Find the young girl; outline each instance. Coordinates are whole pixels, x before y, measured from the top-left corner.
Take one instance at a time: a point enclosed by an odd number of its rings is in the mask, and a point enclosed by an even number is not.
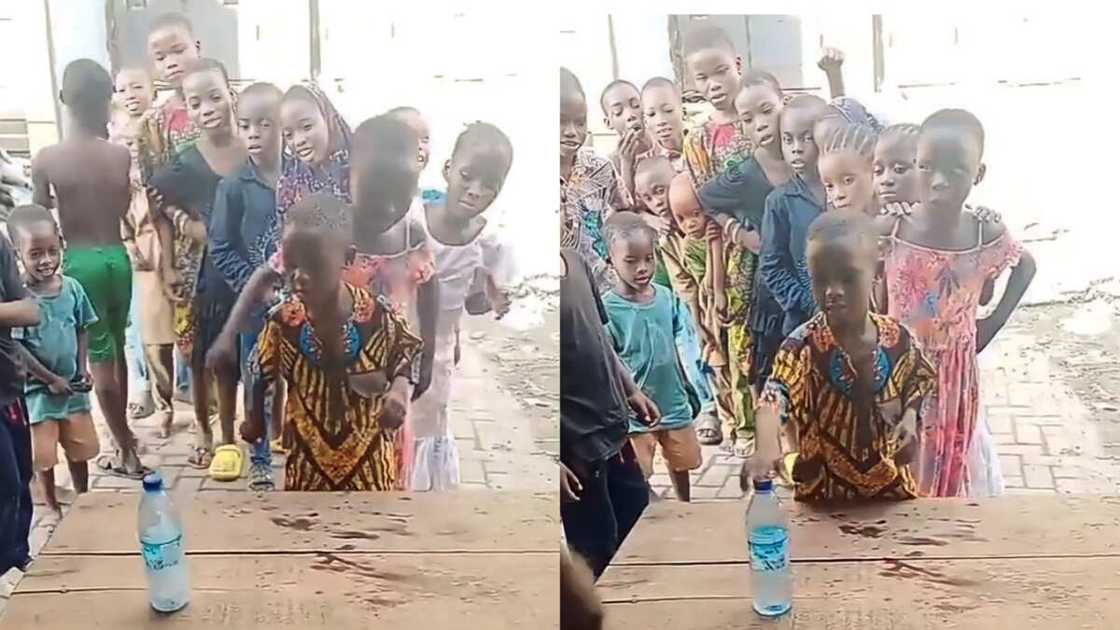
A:
[[[700,189],[699,196],[706,212],[723,228],[724,238],[751,252],[750,263],[745,280],[750,288],[749,345],[742,353],[748,382],[755,399],[768,378],[772,360],[782,339],[782,309],[770,292],[757,268],[766,198],[774,188],[788,182],[793,173],[783,158],[780,137],[780,121],[784,98],[777,79],[765,72],[751,71],[744,78],[734,102],[742,124],[754,149],[743,162],[719,174]],[[751,436],[748,423],[740,431],[743,443],[735,449],[741,453],[749,452]]]
[[[685,167],[683,163],[683,148],[685,137],[682,102],[678,86],[669,79],[661,77],[655,77],[648,80],[643,86],[641,92],[641,104],[644,111],[645,125],[655,142],[654,154],[669,158],[675,172],[682,172]]]
[[[31,427],[33,465],[47,506],[56,512],[60,511],[54,476],[58,446],[62,446],[76,491],[80,494],[88,491],[88,461],[97,455],[99,450],[97,434],[92,420],[89,394],[91,379],[86,368],[88,343],[86,328],[98,320],[91,303],[80,283],[70,277],[59,274],[63,245],[58,226],[49,211],[38,205],[16,207],[9,219],[8,228],[24,268],[23,279],[27,290],[38,302],[41,323],[37,326],[12,329],[12,337],[22,341],[23,354],[30,377],[24,389]]]
[[[190,360],[198,441],[187,463],[198,468],[209,468],[211,476],[222,480],[237,479],[243,467],[242,453],[234,442],[234,426],[238,370],[221,366],[212,373],[205,368],[205,354],[228,318],[236,296],[207,254],[208,226],[218,184],[221,178],[235,174],[249,157],[244,142],[236,135],[233,125],[233,106],[227,74],[220,63],[204,58],[183,77],[182,86],[188,113],[202,132],[197,142],[185,150],[150,180],[164,215],[175,226],[174,273],[170,288],[177,300],[175,325],[179,348]],[[209,420],[212,387],[216,389],[222,446],[213,452],[213,435]]]
[[[285,489],[297,491],[383,491],[395,488],[397,468],[392,436],[403,423],[413,378],[413,362],[421,344],[385,299],[343,281],[343,268],[353,252],[350,210],[332,195],[320,193],[308,196],[287,210],[281,243],[291,294],[273,309],[258,341],[256,365],[261,377],[254,387],[255,410],[263,409],[265,389],[270,381],[281,377],[287,382],[286,431],[291,450],[286,463]],[[242,428],[242,437],[254,444],[263,433],[263,414],[255,412]]]
[[[504,133],[489,123],[477,122],[470,125],[457,138],[451,157],[442,169],[448,190],[444,198],[426,203],[422,219],[435,260],[435,279],[440,283],[440,310],[435,339],[436,344],[431,387],[416,401],[411,413],[415,444],[415,456],[410,489],[416,491],[455,489],[459,482],[459,459],[457,447],[449,422],[448,409],[458,326],[472,289],[479,281],[494,312],[500,317],[508,310],[509,302],[502,288],[513,277],[510,250],[500,244],[492,231],[486,232],[487,222],[482,215],[492,204],[500,192],[512,162],[512,145]]]
[[[926,421],[924,404],[937,388],[935,374],[908,330],[895,319],[868,312],[869,293],[877,259],[877,235],[868,216],[853,211],[831,211],[818,217],[810,227],[806,249],[814,296],[822,310],[800,326],[782,343],[769,381],[760,398],[758,421],[759,457],[743,466],[744,477],[765,474],[772,465],[789,471],[796,485],[795,498],[799,501],[901,500],[919,496],[911,466],[917,437],[916,429]],[[793,451],[794,464],[786,466],[780,457],[779,427],[784,427]]]
[[[938,370],[938,394],[927,401],[917,469],[920,492],[926,496],[959,496],[968,492],[971,480],[966,461],[974,435],[979,403],[977,355],[1001,329],[1018,304],[1036,272],[1034,260],[1000,223],[984,223],[963,208],[972,187],[982,181],[985,169],[982,160],[984,133],[979,120],[964,110],[941,110],[930,116],[922,125],[916,152],[920,203],[910,217],[881,220],[880,232],[889,237],[885,260],[889,313],[912,330]],[[1013,268],[1007,288],[994,312],[986,319],[976,320],[977,308],[987,287],[1009,267]]]

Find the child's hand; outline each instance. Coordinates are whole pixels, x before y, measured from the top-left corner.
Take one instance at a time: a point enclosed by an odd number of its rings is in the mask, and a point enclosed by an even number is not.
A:
[[[56,375],[47,383],[50,394],[59,395],[71,395],[74,393],[69,381],[57,375]]]
[[[898,218],[910,216],[916,208],[918,204],[916,203],[912,204],[908,202],[890,202],[881,208],[881,214],[884,215]]]
[[[644,212],[640,215],[646,224],[657,232],[659,236],[663,236],[669,233],[670,227],[670,223],[666,217],[648,212]]]
[[[405,378],[397,377],[386,394],[378,424],[385,429],[396,429],[403,425],[407,412],[409,401],[408,382]]]
[[[638,131],[627,131],[624,135],[619,147],[619,153],[620,159],[624,160],[632,164],[636,159],[641,137],[644,132],[640,130]]]
[[[901,419],[894,432],[894,438],[897,448],[894,460],[899,466],[911,463],[916,453],[918,444],[916,410],[908,409],[903,414]]]
[[[637,414],[639,422],[649,427],[656,426],[660,421],[660,412],[655,403],[639,390],[630,395],[627,399],[632,410]]]
[[[705,229],[705,239],[710,243],[718,241],[722,238],[722,228],[714,221],[709,220]]]
[[[782,462],[781,458],[775,459],[769,458],[763,454],[756,451],[756,453],[747,458],[741,466],[739,477],[741,491],[745,493],[750,492],[753,488],[753,480],[770,478],[781,471]]]
[[[235,346],[235,337],[222,331],[214,341],[211,346],[205,357],[205,364],[207,368],[212,369],[235,365],[235,359],[237,352]]]
[[[360,395],[366,398],[372,398],[386,392],[388,385],[388,380],[383,372],[376,371],[369,373],[349,376],[348,381],[351,389]]]
[[[976,321],[976,351],[978,354],[985,349],[995,336],[1002,324],[995,321],[990,317]]]
[[[997,212],[984,206],[976,206],[974,209],[970,206],[965,205],[968,210],[972,211],[977,220],[982,223],[1001,223],[1001,215]]]
[[[725,316],[727,312],[728,304],[726,293],[721,292],[716,294],[714,297],[715,301],[715,308],[717,313],[722,320]]]
[[[574,472],[561,462],[560,465],[560,484],[561,490],[560,494],[562,503],[567,503],[578,502],[580,499],[579,493],[582,493],[582,485]]]
[[[260,419],[260,414],[252,413],[239,425],[239,430],[242,440],[250,444],[255,444],[264,436],[263,425]]]
[[[818,61],[818,67],[825,72],[835,71],[840,69],[844,61],[844,54],[840,49],[832,47],[824,47],[821,51],[821,55]]]

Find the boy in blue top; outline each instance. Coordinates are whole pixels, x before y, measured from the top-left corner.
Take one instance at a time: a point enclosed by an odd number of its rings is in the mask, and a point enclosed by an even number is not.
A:
[[[608,219],[604,234],[609,250],[609,261],[617,273],[613,286],[602,298],[609,320],[607,327],[619,357],[632,374],[636,385],[652,399],[661,413],[661,422],[652,428],[632,416],[629,425],[629,436],[641,468],[647,479],[652,475],[656,446],[660,445],[677,498],[686,502],[690,500],[689,470],[698,469],[702,463],[700,445],[692,424],[699,411],[699,400],[689,384],[677,351],[677,338],[685,334],[689,311],[670,289],[652,282],[656,264],[656,232],[637,213],[621,212]]]
[[[278,117],[282,91],[274,85],[262,82],[249,85],[239,96],[236,120],[237,132],[245,142],[250,158],[235,175],[222,179],[217,188],[210,228],[210,254],[215,266],[235,293],[242,293],[253,271],[266,263],[276,250],[278,244],[269,238],[269,229],[277,209],[275,187],[282,169],[283,158]],[[273,401],[263,410],[267,419],[265,435],[252,446],[249,487],[260,492],[275,489],[271,471],[272,448],[267,434],[277,437],[280,433],[280,397],[273,391]],[[250,383],[250,356],[265,322],[262,310],[253,318],[251,327],[240,335],[241,372],[245,383]],[[245,395],[246,412],[252,407],[251,396]]]
[[[41,206],[28,205],[16,208],[7,223],[24,268],[23,278],[26,289],[36,300],[40,313],[40,324],[11,330],[12,337],[21,341],[30,378],[25,387],[25,397],[31,428],[33,466],[41,486],[46,505],[56,513],[60,512],[53,473],[58,461],[57,449],[62,445],[76,492],[81,493],[88,491],[88,461],[99,453],[99,444],[91,413],[89,392],[93,382],[86,368],[89,343],[87,329],[98,321],[89,297],[77,280],[59,273],[63,247],[58,225],[49,211]]]
[[[819,148],[814,138],[814,127],[827,110],[827,104],[817,96],[801,95],[792,99],[782,110],[780,124],[783,157],[795,174],[790,180],[772,190],[766,199],[762,230],[763,241],[759,264],[759,269],[764,283],[784,312],[782,335],[787,336],[818,311],[813,295],[806,260],[809,225],[825,210],[825,194],[818,170]]]

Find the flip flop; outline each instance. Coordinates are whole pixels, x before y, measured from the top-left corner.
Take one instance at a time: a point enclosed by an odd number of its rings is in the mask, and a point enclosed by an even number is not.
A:
[[[719,418],[713,414],[707,414],[696,421],[695,428],[700,444],[709,446],[722,444],[723,440],[722,427]]]
[[[197,445],[187,459],[187,464],[193,468],[198,469],[209,469],[213,458],[213,454],[209,448]]]
[[[99,470],[105,473],[122,478],[138,481],[144,479],[142,478],[153,471],[142,464],[138,471],[128,471],[118,459],[119,455],[115,454],[112,455],[106,454],[98,457],[96,463]]]
[[[241,476],[244,466],[244,456],[239,446],[231,444],[226,444],[216,448],[209,470],[210,477],[216,481],[234,481]]]

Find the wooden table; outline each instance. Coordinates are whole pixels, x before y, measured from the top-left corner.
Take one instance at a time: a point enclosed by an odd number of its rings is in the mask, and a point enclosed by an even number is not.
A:
[[[744,514],[747,502],[685,504],[665,502],[649,507],[598,584],[611,630],[627,628],[687,630],[782,628],[850,630],[1071,629],[1120,629],[1120,497],[1016,496],[985,500],[925,500],[883,505],[822,509],[786,502],[791,518],[791,543],[795,588],[793,612],[778,621],[764,621],[751,610]]]
[[[164,617],[148,607],[144,570],[136,537],[138,494],[89,494],[81,497],[14,593],[0,627],[61,630],[167,628],[469,628],[473,629],[558,628],[558,543],[560,527],[555,494],[465,492],[402,494],[332,494],[277,492],[260,497],[238,493],[200,493],[183,506],[193,600],[186,609]]]

